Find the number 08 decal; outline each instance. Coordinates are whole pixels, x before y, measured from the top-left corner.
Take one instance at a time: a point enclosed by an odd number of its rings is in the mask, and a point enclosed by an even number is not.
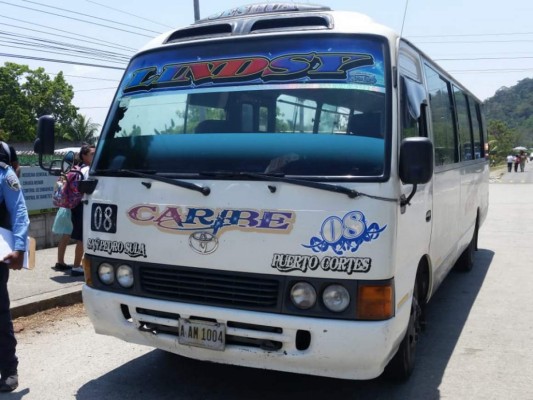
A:
[[[117,206],[112,204],[93,203],[92,207],[91,216],[91,231],[110,233],[116,233],[117,223]]]

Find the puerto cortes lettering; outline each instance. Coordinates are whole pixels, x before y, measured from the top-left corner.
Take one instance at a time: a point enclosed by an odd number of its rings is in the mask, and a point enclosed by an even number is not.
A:
[[[306,53],[284,55],[271,59],[261,56],[256,56],[200,61],[195,61],[166,64],[160,69],[156,66],[138,69],[133,71],[129,80],[123,89],[124,93],[142,90],[150,90],[154,88],[189,86],[234,82],[250,82],[258,79],[263,82],[278,81],[295,81],[304,78],[308,80],[347,80],[347,71],[360,67],[374,64],[374,59],[371,54],[349,53]]]
[[[315,255],[301,255],[283,254],[275,253],[272,260],[271,267],[283,272],[301,271],[305,274],[308,270],[313,271],[319,268],[325,271],[340,272],[344,272],[350,275],[353,273],[367,273],[371,267],[371,258],[365,257],[346,257],[326,256],[321,258]]]
[[[137,224],[153,225],[162,230],[177,233],[189,233],[193,231],[209,231],[215,235],[225,230],[232,229],[258,231],[273,233],[289,233],[292,229],[295,219],[295,213],[291,211],[270,210],[236,209],[217,209],[176,206],[165,206],[162,210],[158,205],[150,204],[142,204],[131,207],[127,212],[128,219]]]

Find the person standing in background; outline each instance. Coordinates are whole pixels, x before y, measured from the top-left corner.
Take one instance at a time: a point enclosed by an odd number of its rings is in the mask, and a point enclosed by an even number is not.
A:
[[[508,172],[512,172],[512,168],[515,158],[512,154],[509,154],[506,159],[507,162]]]
[[[57,212],[52,228],[53,233],[61,235],[57,249],[57,261],[53,269],[57,271],[65,271],[71,269],[71,265],[65,263],[65,257],[66,249],[70,241],[73,228],[71,209],[60,207]]]
[[[72,265],[65,263],[65,255],[67,247],[70,242],[73,228],[72,219],[72,214],[70,209],[62,207],[59,207],[54,220],[52,228],[53,233],[61,235],[57,249],[57,263],[51,268],[57,271],[66,271],[71,269]],[[61,186],[67,184],[66,176],[63,176],[56,182],[54,191],[61,190]],[[72,153],[68,153],[73,157],[66,157],[66,161],[70,162],[72,166],[76,166],[76,156]]]
[[[72,214],[72,218],[73,228],[71,236],[72,239],[76,240],[75,257],[74,264],[71,270],[71,276],[80,276],[84,275],[84,271],[81,265],[84,251],[83,248],[83,201],[71,210]],[[81,146],[79,153],[81,172],[85,181],[88,177],[89,171],[95,151],[95,146],[91,145],[85,144]]]
[[[518,172],[518,168],[520,164],[520,155],[518,154],[515,155],[514,164],[514,171],[517,172]]]
[[[525,168],[525,165],[527,161],[528,163],[526,152],[522,150],[520,153],[520,168],[521,172],[524,172]]]
[[[6,254],[0,254],[0,392],[10,392],[18,388],[18,359],[16,355],[16,347],[17,343],[14,333],[10,309],[10,303],[7,285],[10,270],[18,270],[22,268],[28,240],[29,219],[26,205],[18,178],[9,163],[1,159],[0,164],[0,203],[6,204],[1,213],[9,214],[10,229],[13,239],[13,250]],[[6,215],[1,215],[0,219],[5,219]]]

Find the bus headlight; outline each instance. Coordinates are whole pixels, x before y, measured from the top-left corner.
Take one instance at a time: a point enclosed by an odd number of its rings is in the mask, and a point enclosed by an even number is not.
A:
[[[334,284],[335,285],[330,285],[325,289],[323,293],[322,298],[324,304],[330,311],[337,312],[341,312],[345,310],[348,306],[350,302],[350,297],[349,293],[347,289],[340,285]]]
[[[121,264],[117,269],[116,275],[118,283],[123,287],[126,288],[130,288],[133,286],[134,282],[134,277],[132,268],[129,265],[125,264]]]
[[[304,309],[308,309],[314,306],[316,302],[316,292],[313,286],[306,282],[297,282],[292,288],[290,293],[290,297],[292,302],[297,308]]]
[[[104,262],[98,266],[98,275],[101,282],[107,285],[111,285],[114,281],[115,278],[114,269],[112,265],[108,263]]]

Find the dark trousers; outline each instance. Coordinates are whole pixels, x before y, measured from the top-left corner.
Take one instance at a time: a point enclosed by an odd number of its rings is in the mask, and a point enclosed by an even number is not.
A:
[[[513,163],[507,163],[508,168],[508,172],[511,172],[512,171],[512,167]]]
[[[18,365],[18,360],[15,353],[17,342],[14,335],[13,325],[10,310],[10,303],[7,286],[9,275],[9,270],[5,264],[0,263],[0,370],[12,369],[16,369]]]

